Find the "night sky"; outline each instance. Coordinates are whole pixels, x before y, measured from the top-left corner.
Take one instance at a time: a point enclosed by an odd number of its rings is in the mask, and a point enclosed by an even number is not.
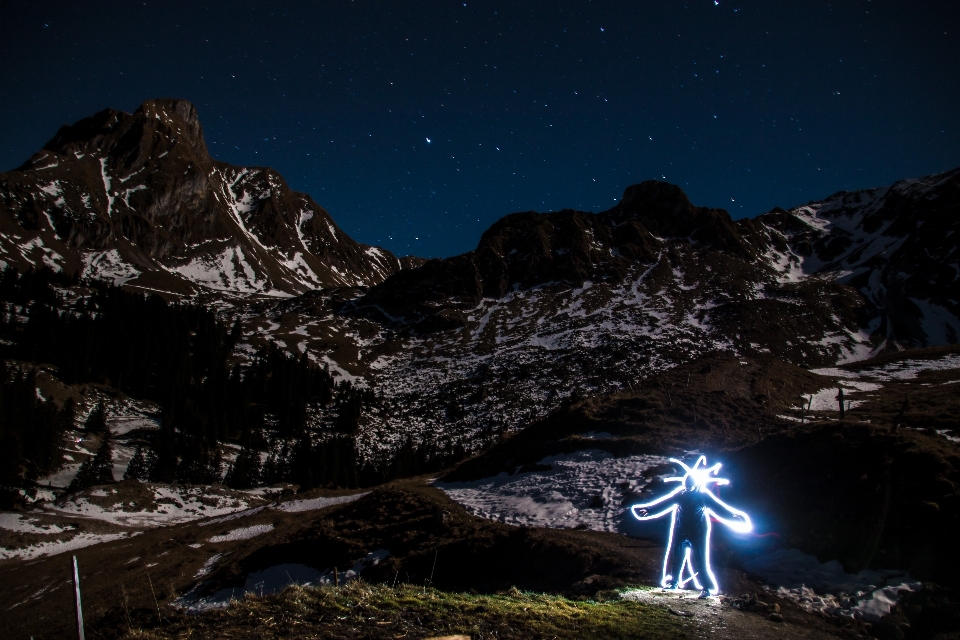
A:
[[[58,127],[111,106],[131,113],[145,99],[176,96],[196,103],[212,156],[233,164],[273,166],[296,190],[308,192],[357,240],[386,247],[399,255],[447,256],[471,250],[491,222],[513,211],[573,208],[598,212],[614,205],[627,185],[654,178],[680,184],[695,204],[725,208],[736,218],[823,198],[839,190],[879,186],[960,166],[960,3],[850,0],[833,2],[724,0],[589,2],[364,1],[284,2],[26,2],[5,1],[0,22],[0,171],[16,168],[54,135]]]

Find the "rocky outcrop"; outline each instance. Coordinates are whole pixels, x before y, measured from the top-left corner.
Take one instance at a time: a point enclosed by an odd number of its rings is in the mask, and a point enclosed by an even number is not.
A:
[[[311,289],[375,285],[402,268],[401,262],[385,249],[358,244],[338,228],[327,212],[307,195],[292,191],[280,175],[268,168],[235,167],[210,158],[196,110],[188,101],[155,99],[144,103],[133,115],[109,109],[61,129],[47,145],[17,170],[0,175],[0,259],[23,270],[44,265],[120,284],[187,295],[210,291],[230,295],[295,295]]]

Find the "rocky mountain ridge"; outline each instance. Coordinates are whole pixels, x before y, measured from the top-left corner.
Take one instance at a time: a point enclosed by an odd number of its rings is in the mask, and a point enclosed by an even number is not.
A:
[[[753,219],[732,220],[724,210],[694,207],[677,186],[655,181],[630,186],[614,209],[595,214],[570,210],[546,214],[529,212],[507,215],[485,232],[475,251],[448,259],[430,261],[418,269],[398,274],[374,289],[357,303],[427,331],[463,323],[459,308],[471,308],[484,298],[502,298],[511,289],[524,290],[559,281],[579,286],[588,280],[622,283],[632,266],[653,264],[671,246],[690,248],[700,255],[714,254],[735,262],[743,283],[752,280],[754,288],[778,289],[801,282],[809,286],[826,286],[827,281],[848,285],[865,297],[860,313],[864,331],[909,346],[933,346],[957,341],[960,289],[954,212],[960,208],[960,169],[921,179],[902,181],[888,188],[838,193],[825,200],[786,211],[777,209]],[[697,284],[697,288],[711,286],[716,274]]]
[[[131,114],[109,109],[61,129],[47,145],[17,170],[0,175],[0,259],[21,269],[45,266],[132,287],[183,296],[212,294],[234,299],[249,296],[288,296],[319,288],[374,285],[401,268],[401,262],[387,250],[355,243],[310,196],[292,191],[280,175],[271,169],[232,166],[209,157],[195,106],[182,100],[151,100]]]
[[[678,186],[650,180],[627,188],[621,201],[607,212],[522,212],[505,216],[484,233],[475,251],[441,260],[402,262],[383,250],[353,243],[307,195],[293,193],[273,170],[232,167],[209,159],[194,108],[184,101],[148,101],[133,116],[109,110],[64,129],[23,167],[0,177],[0,258],[23,269],[44,264],[142,290],[159,290],[216,304],[243,325],[235,351],[242,360],[270,341],[329,368],[335,379],[374,388],[385,400],[383,407],[362,416],[357,442],[362,457],[388,455],[406,443],[437,442],[474,451],[508,431],[521,429],[573,400],[628,390],[670,368],[722,350],[742,358],[771,357],[807,368],[860,360],[885,350],[953,343],[960,329],[960,279],[956,235],[960,169],[887,187],[840,194],[787,211],[778,209],[752,219],[732,220],[726,211],[694,206]]]

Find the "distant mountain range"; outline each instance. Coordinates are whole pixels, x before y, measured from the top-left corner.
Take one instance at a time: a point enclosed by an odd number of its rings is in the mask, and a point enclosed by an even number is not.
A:
[[[605,212],[513,213],[484,232],[475,251],[443,260],[399,259],[384,249],[357,244],[309,196],[291,191],[280,175],[270,169],[235,167],[209,158],[195,108],[182,100],[147,101],[132,115],[108,109],[67,127],[19,169],[0,175],[0,260],[23,270],[45,265],[140,291],[153,291],[216,305],[224,314],[242,319],[241,357],[270,340],[328,366],[335,377],[376,388],[393,408],[363,416],[359,445],[363,456],[396,448],[406,441],[443,440],[476,449],[503,431],[522,428],[572,399],[624,390],[659,372],[719,350],[745,357],[769,357],[806,368],[863,359],[886,350],[957,343],[960,332],[960,214],[960,169],[875,189],[839,193],[788,211],[777,209],[752,219],[732,220],[725,210],[695,207],[678,186],[652,180],[627,188],[618,205]]]

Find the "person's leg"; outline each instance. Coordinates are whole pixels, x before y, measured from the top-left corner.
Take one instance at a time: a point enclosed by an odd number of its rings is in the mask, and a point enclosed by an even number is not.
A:
[[[691,546],[690,540],[682,536],[678,536],[674,541],[672,552],[671,573],[672,577],[671,588],[680,588],[682,580],[681,574],[687,553]]]
[[[709,539],[705,536],[702,538],[698,539],[692,550],[692,561],[702,590],[708,590],[712,593],[716,593],[718,587],[709,564]]]

